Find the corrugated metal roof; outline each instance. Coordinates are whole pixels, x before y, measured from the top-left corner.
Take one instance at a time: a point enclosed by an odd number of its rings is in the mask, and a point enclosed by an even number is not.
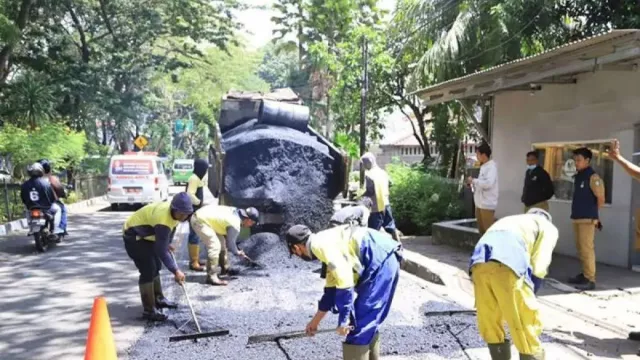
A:
[[[514,72],[518,70],[522,70],[532,65],[551,60],[560,56],[581,51],[593,46],[616,41],[637,39],[640,32],[637,28],[627,30],[615,30],[602,34],[575,41],[547,50],[542,53],[519,59],[498,65],[464,76],[436,84],[414,92],[414,94],[421,95],[426,93],[430,93],[453,87],[458,87],[462,84],[469,82],[479,82],[486,78],[494,78],[496,74],[500,74],[508,72]]]

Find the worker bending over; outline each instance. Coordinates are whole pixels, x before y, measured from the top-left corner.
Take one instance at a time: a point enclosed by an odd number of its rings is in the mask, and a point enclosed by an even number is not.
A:
[[[204,187],[205,183],[204,179],[207,173],[209,166],[208,162],[203,159],[196,159],[194,162],[194,170],[187,183],[186,190],[194,206],[194,210],[197,210],[204,205]],[[204,269],[201,265],[199,260],[200,240],[197,234],[191,226],[188,238],[188,247],[190,259],[190,269],[196,271],[204,271]]]
[[[306,328],[307,335],[312,336],[317,332],[319,324],[329,310],[338,314],[338,334],[347,337],[343,345],[343,360],[379,360],[380,352],[379,327],[388,315],[398,282],[401,257],[401,245],[384,234],[374,230],[361,227],[339,226],[314,234],[305,225],[296,225],[287,230],[286,239],[290,252],[307,261],[318,260],[329,267],[324,292],[315,315]]]
[[[389,200],[389,188],[391,184],[387,173],[377,165],[375,156],[370,152],[363,155],[360,161],[365,170],[365,189],[364,196],[368,197],[372,200],[371,213],[368,222],[369,227],[376,230],[380,230],[382,228],[392,236],[394,240],[399,241],[399,239]]]
[[[558,237],[558,230],[552,223],[550,213],[538,208],[534,208],[524,214],[505,217],[494,223],[479,241],[470,260],[470,272],[474,286],[478,326],[481,336],[488,344],[492,360],[511,360],[511,345],[505,338],[503,320],[507,323],[513,340],[522,360],[540,360],[545,358],[540,338],[543,329],[536,302],[535,294],[542,285],[542,280],[546,275]]]
[[[228,285],[227,281],[222,280],[218,277],[217,270],[219,264],[224,275],[229,268],[227,253],[228,248],[234,255],[247,258],[245,254],[242,250],[238,249],[236,241],[242,227],[249,228],[255,225],[259,219],[259,213],[257,209],[250,207],[245,210],[227,206],[208,205],[201,208],[195,212],[190,221],[192,228],[203,242],[207,250],[207,283],[213,285]]]
[[[334,213],[330,220],[330,226],[333,227],[341,225],[353,223],[362,226],[367,227],[372,205],[372,201],[369,197],[364,197],[359,201],[358,205],[345,207]]]
[[[139,280],[139,287],[143,309],[143,319],[155,321],[165,321],[168,317],[157,309],[162,308],[176,308],[177,304],[166,299],[163,294],[159,274],[162,263],[173,274],[176,281],[181,283],[185,280],[185,276],[179,269],[174,259],[170,253],[173,249],[171,245],[171,235],[178,223],[186,220],[193,212],[193,208],[190,198],[186,193],[182,192],[174,196],[171,202],[159,202],[150,204],[137,211],[126,220],[123,229],[123,236],[125,248],[128,255],[134,262],[140,273]]]

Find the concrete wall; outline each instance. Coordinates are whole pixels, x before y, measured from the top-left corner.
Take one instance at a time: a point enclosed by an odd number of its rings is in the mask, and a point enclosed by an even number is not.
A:
[[[497,95],[495,101],[493,136],[493,153],[499,169],[500,198],[497,213],[498,217],[523,212],[523,206],[520,202],[525,165],[525,153],[531,150],[533,143],[584,141],[617,138],[621,140],[621,151],[628,159],[634,151],[634,124],[640,122],[640,72],[597,72],[579,76],[577,85],[544,85],[542,90],[532,95],[526,91],[509,92]],[[601,210],[601,219],[605,229],[596,235],[596,254],[599,262],[620,266],[629,266],[631,208],[640,204],[632,204],[632,181],[619,165],[614,165],[612,203]],[[570,218],[570,201],[552,200],[550,207],[554,220],[560,231],[557,253],[576,256],[574,237]]]

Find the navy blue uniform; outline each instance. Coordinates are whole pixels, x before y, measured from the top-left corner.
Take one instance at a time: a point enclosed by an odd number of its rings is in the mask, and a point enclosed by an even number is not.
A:
[[[24,183],[21,188],[21,198],[24,205],[29,209],[37,208],[44,209],[50,209],[56,200],[55,194],[49,182],[42,177],[32,177]]]

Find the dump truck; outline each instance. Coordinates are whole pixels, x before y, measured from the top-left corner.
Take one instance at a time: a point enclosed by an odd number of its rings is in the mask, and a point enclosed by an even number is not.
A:
[[[209,160],[211,167],[209,173],[208,187],[221,204],[244,208],[251,206],[257,208],[261,214],[260,224],[263,229],[267,226],[283,226],[287,211],[306,212],[325,205],[314,201],[313,197],[325,197],[332,200],[341,194],[346,195],[348,188],[348,178],[351,161],[349,157],[310,126],[310,111],[291,90],[283,89],[269,94],[232,92],[223,97],[220,114],[209,150]]]

